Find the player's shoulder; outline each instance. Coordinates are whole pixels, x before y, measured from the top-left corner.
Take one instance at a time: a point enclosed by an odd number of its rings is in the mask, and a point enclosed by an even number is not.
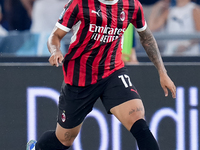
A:
[[[128,0],[130,4],[130,5],[134,5],[134,7],[141,7],[142,4],[141,4],[139,0]]]
[[[120,2],[120,1],[124,4],[129,4],[129,6],[132,6],[136,7],[140,5],[141,5],[141,4],[139,0],[121,0],[117,1]]]
[[[127,0],[130,2],[136,3],[140,3],[140,1],[138,0]]]
[[[80,6],[81,6],[85,4],[87,5],[91,3],[94,3],[95,0],[69,0],[74,2],[71,3],[78,4]]]
[[[80,0],[68,0],[68,1],[65,6],[65,11],[67,10],[71,11],[70,10],[72,11],[78,4],[78,1]]]
[[[121,0],[124,1],[128,1],[130,3],[140,3],[140,1],[138,0]]]
[[[69,0],[67,4],[78,4],[80,0]]]

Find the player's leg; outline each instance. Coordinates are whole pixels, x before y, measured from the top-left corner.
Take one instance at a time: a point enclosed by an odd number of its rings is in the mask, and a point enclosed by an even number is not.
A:
[[[83,123],[78,123],[77,121],[74,122],[71,120],[74,118],[76,120],[76,116],[69,117],[69,119],[67,119],[65,115],[67,115],[68,114],[63,114],[63,110],[60,110],[59,108],[58,117],[58,121],[57,126],[55,131],[52,130],[44,132],[37,142],[33,140],[29,141],[27,145],[27,150],[64,150],[69,148],[72,144],[79,132],[81,128],[82,124]],[[83,118],[82,121],[84,118],[83,116]]]
[[[139,99],[133,99],[135,100],[130,100],[119,105],[112,108],[111,108],[110,112],[117,117],[119,121],[125,126],[127,130],[130,130],[132,126],[136,121],[140,119],[144,119],[144,116],[145,112],[144,107],[141,100]]]
[[[102,90],[95,90],[95,88],[99,86],[97,85],[93,85],[85,87],[81,87],[66,85],[68,84],[63,83],[61,93],[59,99],[59,101],[57,123],[56,131],[49,131],[45,132],[37,142],[35,146],[35,150],[60,150],[68,149],[72,144],[74,140],[79,132],[82,125],[83,120],[92,109],[94,104],[98,98],[100,94],[98,93]],[[26,150],[34,150],[30,148]],[[28,147],[32,147],[31,145]],[[29,143],[33,143],[34,145],[34,142]]]
[[[61,150],[68,149],[72,144],[74,140],[78,134],[80,130],[82,124],[79,125],[71,129],[66,129],[60,126],[58,122],[57,124],[56,131],[48,131],[46,132],[40,137],[35,146],[35,150],[57,150],[55,149]]]
[[[67,146],[71,146],[73,142],[78,134],[81,128],[82,124],[82,123],[79,125],[71,129],[66,129],[62,127],[57,123],[56,132],[55,132],[58,139],[63,145]]]
[[[131,83],[130,78],[126,69],[122,68],[111,75],[106,86],[103,94],[101,97],[103,103],[105,107],[108,112],[114,114],[121,122],[133,135],[136,139],[140,150],[157,150],[159,149],[157,143],[155,139],[151,133],[144,118],[145,110],[139,94],[133,84]]]
[[[144,121],[144,116],[145,110],[144,112],[144,107],[141,100],[139,99],[134,99],[129,101],[128,101],[121,104],[112,108],[110,111],[111,113],[115,115],[126,128],[132,133],[136,140],[139,148],[139,150],[159,150],[159,148],[157,142],[149,129],[149,128],[145,120]]]

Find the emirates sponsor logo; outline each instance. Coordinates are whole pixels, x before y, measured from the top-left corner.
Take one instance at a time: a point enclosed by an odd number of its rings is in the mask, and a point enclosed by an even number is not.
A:
[[[92,35],[91,39],[105,43],[113,42],[114,40],[118,39],[119,36],[111,36],[99,34],[96,33]]]
[[[113,28],[107,26],[107,24],[104,28],[104,26],[98,26],[94,24],[90,24],[89,29],[89,31],[93,33],[92,37],[91,38],[91,39],[106,43],[111,42],[117,39],[119,39],[117,38],[121,35],[125,32],[126,28]]]

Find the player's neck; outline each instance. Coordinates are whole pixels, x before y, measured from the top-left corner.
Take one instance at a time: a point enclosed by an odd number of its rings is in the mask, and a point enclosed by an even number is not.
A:
[[[105,4],[108,5],[112,5],[118,2],[118,0],[99,0],[100,2]]]

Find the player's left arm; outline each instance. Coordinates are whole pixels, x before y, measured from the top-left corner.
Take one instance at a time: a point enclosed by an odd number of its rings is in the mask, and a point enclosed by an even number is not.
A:
[[[174,98],[176,97],[176,88],[174,84],[167,74],[167,72],[164,65],[158,48],[157,43],[152,33],[146,23],[144,16],[143,8],[140,2],[138,0],[136,1],[135,2],[135,6],[137,6],[135,13],[133,16],[137,16],[136,17],[132,19],[131,23],[135,26],[136,30],[138,33],[140,37],[140,41],[144,48],[147,54],[150,59],[154,64],[158,71],[160,78],[160,84],[163,89],[166,97],[167,95],[168,97],[168,89],[171,91],[173,99]]]
[[[157,69],[160,77],[160,83],[162,88],[163,88],[165,95],[166,96],[168,96],[168,88],[171,91],[173,99],[174,98],[176,97],[176,88],[173,82],[169,77],[166,70],[162,60],[161,55],[158,48],[157,43],[152,33],[148,27],[143,31],[139,32],[138,33],[140,37],[140,41],[144,48],[149,58],[153,63]]]

